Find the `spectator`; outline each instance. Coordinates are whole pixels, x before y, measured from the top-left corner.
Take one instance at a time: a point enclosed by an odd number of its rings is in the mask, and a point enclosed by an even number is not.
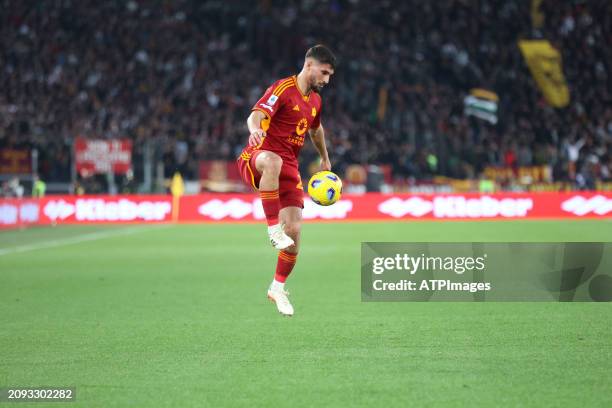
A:
[[[134,157],[141,157],[146,140],[156,145],[167,176],[178,170],[188,178],[197,177],[197,161],[212,159],[232,160],[246,139],[245,119],[253,102],[274,79],[295,72],[307,47],[321,41],[336,50],[342,61],[329,89],[324,90],[325,110],[323,117],[336,170],[352,164],[393,164],[394,177],[475,176],[487,165],[548,164],[557,168],[559,151],[568,158],[570,175],[584,171],[582,178],[609,179],[609,149],[612,136],[612,47],[607,46],[612,38],[612,2],[601,0],[568,1],[563,8],[551,0],[541,3],[546,23],[540,32],[531,29],[528,3],[518,0],[486,0],[475,2],[456,0],[387,2],[352,0],[285,2],[278,0],[259,1],[258,8],[242,1],[206,2],[182,0],[162,3],[143,1],[111,2],[76,1],[48,2],[0,0],[0,139],[0,147],[37,147],[40,152],[40,175],[47,181],[70,180],[71,141],[76,137],[103,138],[129,137],[135,141]],[[516,45],[518,38],[546,37],[560,49],[572,100],[566,109],[552,109],[543,100],[526,67]],[[499,121],[495,126],[463,115],[463,98],[471,87],[486,87],[499,94]],[[593,148],[578,148],[563,141],[594,137]],[[380,88],[388,93],[385,115],[377,115]],[[583,166],[587,154],[597,156],[598,165]],[[568,172],[559,168],[556,177]]]

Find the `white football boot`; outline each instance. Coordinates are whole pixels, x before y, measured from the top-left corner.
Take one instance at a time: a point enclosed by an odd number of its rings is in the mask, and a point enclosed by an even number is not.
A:
[[[282,290],[274,289],[270,287],[267,293],[268,298],[276,304],[277,309],[282,315],[287,316],[291,316],[295,313],[293,307],[288,298],[289,292]]]
[[[276,225],[268,227],[268,233],[271,244],[278,250],[283,250],[295,244],[292,238],[285,234],[284,230],[280,224],[276,224]]]

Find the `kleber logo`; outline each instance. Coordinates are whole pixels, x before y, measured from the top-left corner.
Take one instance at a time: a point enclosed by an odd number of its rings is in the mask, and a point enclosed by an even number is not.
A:
[[[380,203],[377,209],[382,213],[390,215],[393,217],[400,218],[409,215],[417,217],[420,217],[427,214],[433,210],[433,203],[430,201],[424,200],[419,197],[414,197],[407,200],[403,200],[399,198],[395,197]]]
[[[597,195],[587,199],[581,196],[575,196],[561,203],[561,209],[578,216],[582,216],[590,214],[605,215],[612,211],[612,199],[609,199],[601,195]]]
[[[63,220],[69,217],[75,213],[75,207],[74,205],[63,200],[56,201],[51,201],[47,203],[43,209],[43,214],[47,217],[53,221],[59,220]]]
[[[49,201],[43,209],[43,212],[51,221],[64,220],[74,215],[76,221],[132,221],[136,220],[153,221],[163,221],[171,212],[171,203],[164,201],[148,201],[136,202],[125,199],[121,199],[117,201],[106,201],[103,199],[77,199],[74,205],[63,200],[53,201]]]
[[[218,199],[214,199],[203,204],[198,207],[198,213],[211,218],[215,220],[219,220],[227,217],[235,219],[241,219],[251,214],[253,210],[253,206],[252,204],[239,199],[232,199],[227,202],[222,201]]]
[[[472,198],[468,198],[461,196],[441,196],[429,201],[420,197],[412,197],[406,200],[395,197],[385,201],[377,206],[380,212],[396,218],[400,218],[409,215],[417,218],[433,212],[434,218],[473,218],[508,217],[525,217],[533,207],[533,200],[529,198],[505,198],[500,200],[487,196]]]

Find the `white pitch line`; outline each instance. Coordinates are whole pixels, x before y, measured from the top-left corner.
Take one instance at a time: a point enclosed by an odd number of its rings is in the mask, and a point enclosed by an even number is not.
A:
[[[46,242],[24,245],[10,248],[0,249],[0,256],[10,255],[11,254],[20,253],[42,249],[45,249],[75,244],[118,236],[129,235],[143,231],[155,229],[159,229],[152,226],[140,226],[116,230],[91,233],[69,238]],[[167,225],[163,225],[165,228]]]

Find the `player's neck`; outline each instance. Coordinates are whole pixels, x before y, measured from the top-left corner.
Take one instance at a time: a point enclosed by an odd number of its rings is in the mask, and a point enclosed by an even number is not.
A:
[[[297,86],[300,92],[304,95],[308,95],[311,91],[306,78],[306,74],[302,71],[296,76],[296,80]]]

